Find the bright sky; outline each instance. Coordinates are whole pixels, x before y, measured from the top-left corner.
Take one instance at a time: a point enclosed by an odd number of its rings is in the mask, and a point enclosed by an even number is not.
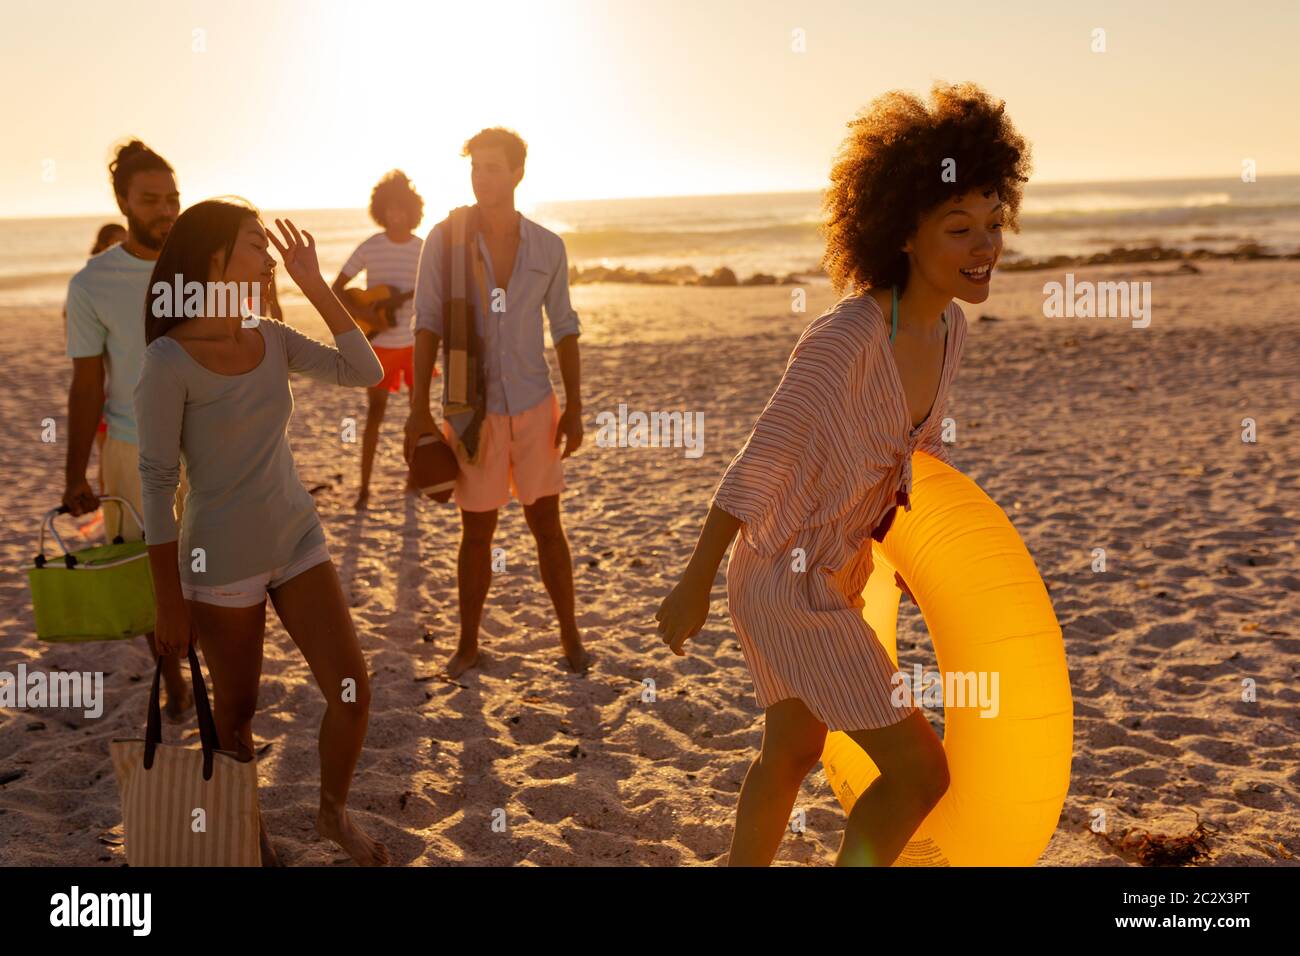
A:
[[[876,94],[895,87],[927,93],[932,80],[973,80],[1006,102],[1014,122],[1033,144],[1036,182],[1238,175],[1244,158],[1255,159],[1259,176],[1300,172],[1300,125],[1295,122],[1300,4],[1293,0],[1052,3],[1030,0],[985,6],[949,0],[891,4],[853,0],[419,0],[175,0],[46,0],[5,8],[0,43],[1,124],[0,217],[115,213],[105,168],[113,143],[134,134],[155,148],[176,167],[184,205],[222,193],[240,193],[264,208],[362,207],[381,173],[402,167],[435,209],[473,200],[461,144],[481,127],[514,127],[530,144],[527,173],[517,197],[523,209],[545,200],[820,189],[847,121]],[[1090,51],[1095,28],[1105,29],[1106,52]],[[805,51],[795,51],[795,30],[803,31]]]

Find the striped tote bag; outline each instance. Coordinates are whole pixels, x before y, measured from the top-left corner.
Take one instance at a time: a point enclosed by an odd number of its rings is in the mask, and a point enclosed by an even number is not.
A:
[[[162,743],[159,701],[162,663],[159,659],[151,689],[145,739],[114,739],[109,746],[121,797],[127,859],[131,866],[260,866],[256,760],[240,761],[233,752],[221,751],[198,658],[191,643],[189,661],[202,746],[200,750]]]

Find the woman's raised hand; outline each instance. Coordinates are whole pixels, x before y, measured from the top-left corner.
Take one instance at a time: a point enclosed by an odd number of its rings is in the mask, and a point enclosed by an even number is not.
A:
[[[314,239],[310,232],[304,230],[300,233],[292,220],[274,220],[284,240],[283,244],[270,229],[266,230],[268,239],[278,250],[284,262],[285,270],[303,292],[308,292],[310,287],[313,291],[325,282],[319,268]]]

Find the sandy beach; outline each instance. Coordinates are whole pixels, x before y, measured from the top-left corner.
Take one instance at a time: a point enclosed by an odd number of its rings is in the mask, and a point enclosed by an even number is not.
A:
[[[437,676],[455,646],[458,517],[453,507],[403,495],[400,403],[391,404],[378,453],[370,510],[353,512],[360,446],[339,440],[345,417],[364,420],[365,394],[295,379],[291,439],[302,479],[314,492],[373,677],[370,727],[350,803],[400,865],[714,865],[725,861],[739,787],[761,740],[762,718],[726,608],[725,562],[715,584],[712,617],[681,660],[661,646],[652,616],[688,560],[714,486],[768,399],[801,328],[835,300],[826,284],[809,285],[806,313],[791,313],[791,287],[705,288],[594,284],[572,290],[581,321],[586,444],[569,463],[563,511],[575,565],[580,624],[596,662],[582,678],[563,668],[554,617],[518,503],[503,510],[496,538],[507,567],[494,578],[481,631],[482,664],[453,683]],[[1204,262],[1199,274],[1173,274],[1173,264],[1076,269],[1076,279],[1150,279],[1154,306],[1148,329],[1122,319],[1044,318],[1042,285],[1059,273],[998,274],[986,304],[965,307],[970,333],[948,412],[958,426],[952,459],[1010,515],[1048,586],[1065,638],[1076,714],[1071,791],[1041,866],[1139,865],[1124,834],[1189,835],[1200,821],[1212,830],[1201,866],[1294,865],[1300,856],[1300,566],[1300,345],[1290,319],[1300,292],[1298,262]],[[0,423],[5,521],[0,536],[0,667],[103,671],[106,705],[98,720],[70,710],[0,710],[0,865],[123,865],[120,803],[107,749],[111,738],[142,736],[151,662],[144,641],[52,646],[36,641],[24,568],[35,551],[38,516],[61,497],[65,444],[40,441],[41,419],[54,418],[63,439],[69,371],[58,313],[0,307]],[[325,706],[302,658],[271,613],[257,721],[261,807],[281,859],[289,865],[351,865],[312,831],[318,793],[317,726]],[[704,412],[705,451],[694,459],[679,448],[597,448],[597,413],[634,410]],[[845,819],[819,768],[807,778],[798,801],[808,829],[783,841],[779,864],[830,865]],[[934,666],[923,619],[908,603],[900,617],[900,664]],[[322,339],[325,325],[288,298],[288,320]],[[1095,547],[1107,549],[1107,573],[1090,570]],[[1240,440],[1245,417],[1256,420],[1258,442]],[[1089,829],[1098,808],[1108,815],[1107,835]],[[1254,680],[1258,701],[1242,702],[1245,679]],[[178,731],[197,742],[193,716]]]

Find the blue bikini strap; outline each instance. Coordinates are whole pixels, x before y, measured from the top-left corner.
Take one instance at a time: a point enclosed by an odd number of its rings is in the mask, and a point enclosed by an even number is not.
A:
[[[898,292],[895,285],[892,289],[892,326],[890,336],[891,343],[893,342],[897,331],[898,317]]]

